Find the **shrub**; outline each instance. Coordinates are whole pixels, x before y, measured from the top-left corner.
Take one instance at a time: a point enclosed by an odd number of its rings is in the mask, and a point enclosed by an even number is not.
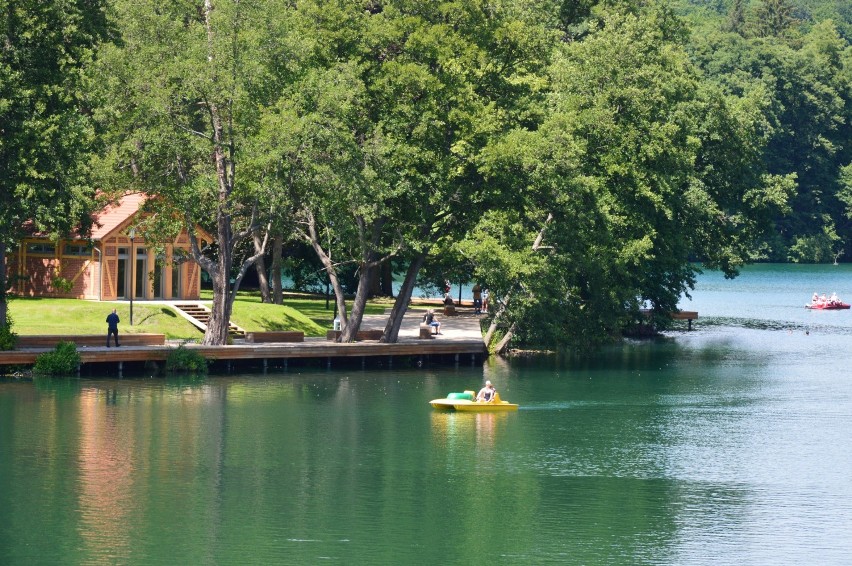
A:
[[[80,355],[77,353],[76,344],[70,342],[60,342],[52,352],[48,352],[37,356],[33,370],[35,375],[70,375],[76,373],[81,361]]]
[[[170,352],[166,361],[166,372],[181,372],[206,374],[208,370],[208,361],[199,353],[193,350],[187,349],[183,343]]]
[[[6,319],[6,325],[0,328],[0,351],[5,350],[14,350],[17,340],[17,335],[12,331],[13,321],[7,310]]]
[[[72,280],[59,276],[55,276],[52,281],[52,286],[59,292],[64,294],[68,294],[73,290],[74,284]]]

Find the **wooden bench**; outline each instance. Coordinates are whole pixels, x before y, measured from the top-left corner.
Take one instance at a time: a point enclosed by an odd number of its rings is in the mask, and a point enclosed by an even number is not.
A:
[[[93,335],[26,335],[18,336],[15,349],[38,348],[53,348],[60,342],[74,342],[78,347],[85,346],[104,347],[107,343],[106,333]],[[160,346],[165,344],[165,334],[133,334],[120,332],[119,339],[120,346]]]
[[[424,339],[432,339],[435,334],[433,329],[430,325],[424,324],[420,324],[419,329],[419,338]]]
[[[380,340],[384,334],[384,330],[361,330],[356,333],[355,341],[374,340]],[[326,337],[328,341],[336,341],[342,333],[342,331],[336,330],[328,330]]]
[[[247,332],[245,338],[247,343],[258,343],[297,342],[304,342],[304,332],[300,331],[263,331],[261,332]]]

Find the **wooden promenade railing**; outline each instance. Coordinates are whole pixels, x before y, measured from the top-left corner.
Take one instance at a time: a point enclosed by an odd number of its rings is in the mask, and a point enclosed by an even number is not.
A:
[[[78,347],[87,346],[105,346],[107,342],[105,333],[96,335],[29,335],[19,336],[16,343],[16,349],[39,348],[53,348],[60,342],[74,342]],[[122,346],[153,346],[165,344],[165,334],[134,334],[120,333],[119,342]]]

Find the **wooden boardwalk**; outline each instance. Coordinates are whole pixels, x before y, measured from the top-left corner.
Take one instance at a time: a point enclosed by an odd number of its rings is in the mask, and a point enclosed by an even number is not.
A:
[[[397,343],[388,344],[375,341],[365,341],[350,343],[337,343],[321,338],[305,338],[305,342],[285,342],[253,343],[238,341],[232,345],[216,346],[204,346],[197,344],[185,344],[186,348],[197,352],[213,363],[224,362],[229,368],[231,363],[251,361],[265,369],[270,363],[287,364],[288,360],[313,360],[330,366],[337,361],[359,359],[364,365],[368,359],[385,358],[390,365],[393,358],[438,359],[469,363],[481,363],[487,353],[479,327],[479,316],[461,316],[442,319],[442,334],[432,339],[419,339],[419,328],[422,312],[411,311],[406,315]],[[164,362],[178,343],[158,345],[135,345],[129,339],[120,347],[79,345],[77,350],[83,365],[106,364],[122,373],[126,363]],[[28,366],[33,364],[37,356],[53,349],[48,347],[27,347],[11,351],[0,352],[0,373],[3,366]],[[366,330],[383,328],[388,316],[374,315],[365,317],[362,328]],[[123,339],[133,335],[125,333],[119,339]],[[115,371],[105,366],[106,374]]]

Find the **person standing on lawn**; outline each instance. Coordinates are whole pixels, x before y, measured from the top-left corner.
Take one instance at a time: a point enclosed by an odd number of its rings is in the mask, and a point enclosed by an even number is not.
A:
[[[116,347],[120,346],[118,338],[118,324],[120,320],[116,312],[116,309],[112,309],[114,310],[107,316],[106,321],[108,325],[108,330],[106,346],[110,348],[110,336],[114,336],[114,342]]]

